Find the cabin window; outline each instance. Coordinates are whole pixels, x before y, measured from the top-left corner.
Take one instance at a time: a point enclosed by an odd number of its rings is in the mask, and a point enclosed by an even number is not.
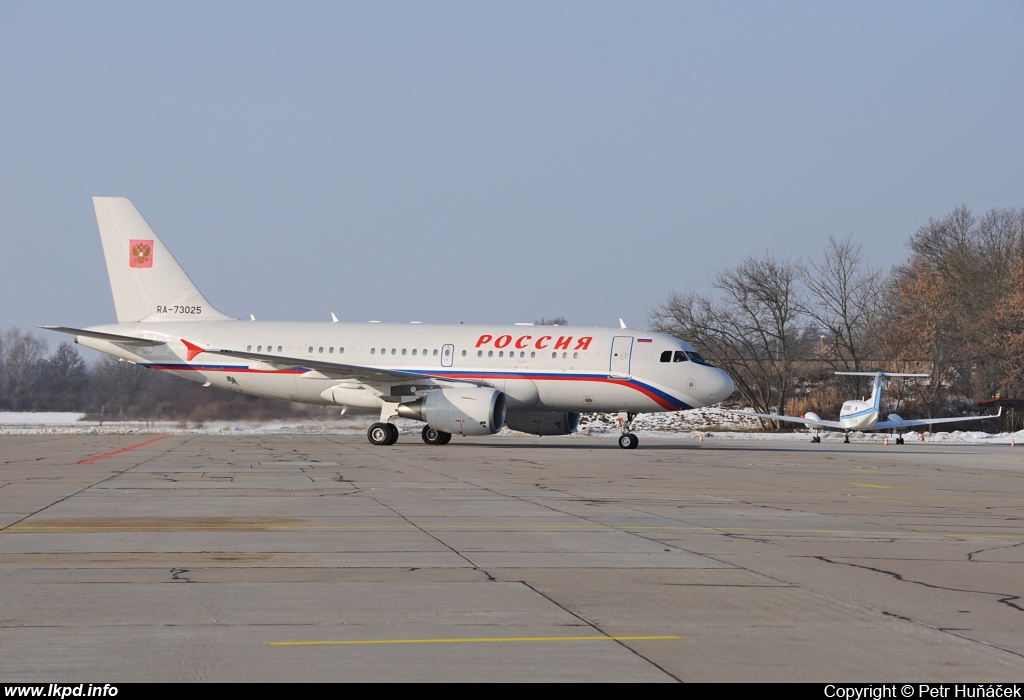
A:
[[[277,346],[277,352],[282,352],[282,346],[278,345],[280,346]]]
[[[251,345],[247,345],[247,351],[251,352],[252,348],[252,346]]]
[[[562,359],[567,359],[568,352],[563,352],[562,355]]]
[[[401,353],[404,357],[407,353],[407,349],[403,348]]]
[[[531,359],[535,358],[536,357],[536,353],[533,351],[531,351],[530,355]]]
[[[467,352],[468,351],[464,350],[461,353],[462,358],[467,356]]]
[[[309,354],[312,354],[314,349],[312,346],[309,346],[308,351]]]
[[[684,362],[688,361],[687,354],[682,351],[675,351],[674,355],[673,362]]]
[[[483,356],[483,352],[482,350],[478,350],[478,354],[477,355],[478,357],[482,357]]]
[[[493,357],[493,351],[489,350],[488,353],[488,357]]]
[[[434,349],[432,353],[432,354],[435,358],[438,354],[438,350],[436,349]]]
[[[324,350],[324,349],[321,345],[318,350],[319,354],[323,354]]]
[[[557,352],[552,352],[552,356],[551,354],[552,359],[556,359],[557,357]]]
[[[422,351],[422,355],[425,356],[429,355],[428,354],[428,350],[427,349],[423,349]]]
[[[343,347],[339,347],[338,349],[338,353],[341,354],[343,354],[345,350],[345,348]],[[279,349],[280,351],[280,346]]]
[[[391,354],[394,355],[398,354],[397,353],[397,349],[396,348],[392,348],[391,350]]]
[[[263,346],[259,345],[257,347],[257,352],[261,352],[262,351],[262,347]]]
[[[414,348],[412,351],[412,355],[415,356],[417,355],[418,350]]]
[[[498,358],[504,357],[504,351],[499,351]]]
[[[376,348],[372,348],[371,347],[370,352],[371,355],[376,354]]]
[[[573,360],[578,359],[578,352],[574,352],[573,355]]]
[[[525,351],[521,351],[519,356],[521,357],[519,358],[525,358]]]

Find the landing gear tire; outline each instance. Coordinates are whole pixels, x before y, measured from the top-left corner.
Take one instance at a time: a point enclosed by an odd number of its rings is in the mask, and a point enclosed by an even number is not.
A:
[[[821,441],[821,437],[816,435],[812,437],[812,443],[820,443]]]
[[[897,445],[901,445],[905,444],[904,438],[901,436],[897,436],[896,441],[895,441]]]
[[[635,449],[640,441],[634,433],[628,433],[620,436],[618,441],[621,448],[626,449]]]
[[[429,445],[444,445],[451,441],[452,434],[432,428],[429,425],[424,427],[421,435],[424,442]]]
[[[380,423],[378,422],[371,425],[367,432],[367,437],[370,443],[376,445],[392,445],[398,440],[398,431],[396,427],[389,423]]]

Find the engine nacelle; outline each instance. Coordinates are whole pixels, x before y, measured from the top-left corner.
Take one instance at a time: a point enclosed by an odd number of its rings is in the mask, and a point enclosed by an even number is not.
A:
[[[802,417],[809,420],[817,421],[821,420],[818,414],[808,411]]]
[[[514,411],[507,414],[505,423],[510,429],[539,436],[567,435],[576,431],[580,417],[580,413],[547,411]]]
[[[505,420],[506,401],[503,393],[493,388],[475,387],[471,388],[447,388],[430,391],[426,396],[410,403],[400,404],[397,408],[398,416],[424,421],[434,429],[454,434],[465,435],[486,435],[498,432],[504,424]]]
[[[887,420],[892,423],[902,423],[905,421],[898,415],[894,413],[888,415]]]

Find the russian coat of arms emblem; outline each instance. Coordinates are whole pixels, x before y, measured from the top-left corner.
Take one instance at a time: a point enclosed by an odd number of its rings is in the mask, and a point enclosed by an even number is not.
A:
[[[129,257],[130,267],[135,268],[150,268],[153,264],[153,240],[138,240],[132,239],[129,245]]]

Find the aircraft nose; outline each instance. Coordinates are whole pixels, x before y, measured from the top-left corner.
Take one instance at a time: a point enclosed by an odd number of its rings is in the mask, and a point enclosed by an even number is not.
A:
[[[727,399],[734,391],[734,383],[730,376],[722,370],[717,368],[713,368],[707,381],[709,403],[716,403]]]

